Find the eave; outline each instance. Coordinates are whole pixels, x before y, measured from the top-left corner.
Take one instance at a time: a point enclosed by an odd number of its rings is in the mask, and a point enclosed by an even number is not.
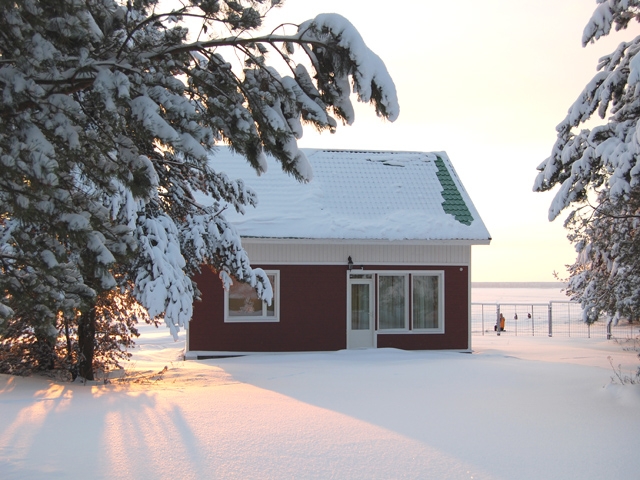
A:
[[[399,240],[377,239],[348,239],[326,238],[304,238],[282,237],[261,237],[241,236],[243,243],[252,244],[284,244],[282,243],[313,245],[315,244],[330,245],[429,245],[461,245],[465,246],[478,245],[489,245],[492,239],[491,238],[481,239],[409,239]]]

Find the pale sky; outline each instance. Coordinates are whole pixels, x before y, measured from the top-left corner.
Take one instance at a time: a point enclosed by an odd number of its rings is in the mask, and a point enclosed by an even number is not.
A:
[[[493,238],[491,245],[473,247],[472,280],[477,281],[554,281],[553,272],[566,276],[565,265],[573,262],[575,254],[562,225],[565,214],[551,224],[547,213],[553,194],[532,193],[537,166],[549,155],[556,138],[555,128],[595,72],[598,58],[613,51],[620,41],[633,39],[639,30],[618,32],[583,49],[581,45],[582,31],[596,5],[595,0],[461,0],[446,2],[439,0],[406,0],[395,3],[378,3],[367,0],[324,0],[319,2],[289,0],[268,17],[268,26],[289,22],[299,23],[320,13],[338,13],[349,19],[358,29],[368,46],[382,58],[397,85],[401,111],[399,119],[394,123],[380,121],[371,107],[358,108],[354,125],[340,128],[336,134],[318,134],[308,128],[299,144],[304,147],[434,151],[446,150]]]

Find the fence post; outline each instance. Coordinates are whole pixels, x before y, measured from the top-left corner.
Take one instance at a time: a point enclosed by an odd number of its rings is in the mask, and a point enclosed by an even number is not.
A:
[[[552,302],[549,302],[548,307],[548,321],[549,337],[552,337],[553,331],[552,322],[553,324],[552,318],[553,314],[552,313]]]
[[[497,304],[496,307],[496,325],[495,329],[497,333],[497,336],[500,336],[500,304]]]
[[[485,327],[484,322],[484,304],[482,304],[481,312],[482,318],[482,335],[484,336]]]
[[[531,306],[532,310],[532,314],[531,318],[532,322],[532,336],[535,336],[535,320],[534,307],[533,305]]]
[[[611,318],[607,324],[607,340],[610,340],[612,335],[611,328],[612,320]]]

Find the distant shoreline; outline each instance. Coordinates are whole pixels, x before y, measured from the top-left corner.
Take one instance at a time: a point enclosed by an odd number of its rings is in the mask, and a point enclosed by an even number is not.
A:
[[[564,289],[568,285],[564,282],[471,282],[471,288],[535,288]]]

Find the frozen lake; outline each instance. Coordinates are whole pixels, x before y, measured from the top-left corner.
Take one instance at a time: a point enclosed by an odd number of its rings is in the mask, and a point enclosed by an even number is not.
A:
[[[547,303],[551,301],[570,301],[560,287],[548,288],[537,288],[533,287],[511,288],[483,287],[472,287],[471,293],[472,299],[472,303]]]

